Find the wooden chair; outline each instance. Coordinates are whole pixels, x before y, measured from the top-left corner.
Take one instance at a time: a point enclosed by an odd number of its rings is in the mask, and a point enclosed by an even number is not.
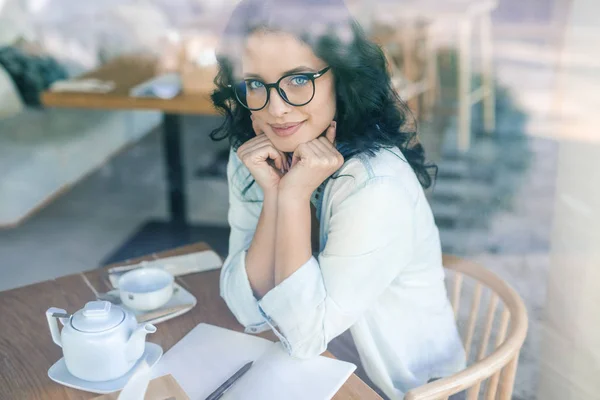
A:
[[[437,60],[437,53],[431,32],[432,26],[419,20],[415,20],[405,24],[401,27],[391,27],[374,23],[370,39],[380,45],[386,57],[388,64],[388,68],[393,86],[402,100],[407,102],[412,112],[419,118],[430,118],[439,95],[439,82]]]
[[[497,6],[498,0],[396,0],[396,1],[379,1],[367,15],[373,20],[367,25],[372,28],[381,24],[398,28],[398,36],[389,38],[402,45],[404,54],[409,54],[414,50],[413,32],[417,23],[426,26],[424,51],[426,60],[423,77],[418,81],[414,80],[416,70],[413,57],[406,58],[402,71],[405,77],[421,85],[416,88],[428,93],[424,100],[426,107],[435,103],[437,71],[434,63],[436,50],[440,40],[447,41],[446,37],[458,33],[458,68],[457,72],[458,90],[458,133],[457,148],[461,153],[469,150],[471,143],[471,127],[472,105],[483,102],[484,131],[493,133],[496,125],[495,116],[495,93],[493,79],[492,30],[491,13]],[[472,88],[472,41],[475,37],[480,45],[482,82],[478,88]],[[353,0],[363,4],[361,11],[374,2],[367,0]],[[473,29],[478,25],[478,30]]]
[[[474,285],[467,288],[472,292],[471,304],[462,304],[469,307],[468,320],[463,336],[467,359],[474,358],[475,362],[461,372],[414,389],[406,393],[405,400],[430,400],[447,399],[451,395],[467,389],[467,400],[479,399],[481,390],[485,400],[499,399],[504,400],[511,399],[520,350],[524,342],[528,327],[528,318],[524,304],[519,294],[497,275],[477,264],[454,256],[444,255],[443,260],[444,266],[454,276],[450,290],[451,301],[456,317],[460,314],[461,294],[467,287],[463,287],[465,275]],[[495,344],[493,350],[488,355],[488,347],[499,302],[503,304],[498,326],[495,332]],[[487,289],[490,293],[485,320],[479,321],[478,317],[483,293]],[[475,329],[477,322],[483,322],[483,328],[480,345],[474,346]],[[471,353],[472,347],[478,347],[477,355]]]

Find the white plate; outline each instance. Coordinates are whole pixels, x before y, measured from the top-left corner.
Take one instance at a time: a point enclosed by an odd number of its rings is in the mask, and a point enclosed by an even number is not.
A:
[[[137,264],[113,267],[108,269],[108,277],[111,284],[114,288],[118,288],[118,280],[122,274],[133,269],[149,267],[152,268],[161,268],[169,272],[174,276],[179,276],[222,268],[223,261],[217,253],[211,250],[205,250],[203,251],[181,255],[143,261]]]
[[[157,324],[181,315],[192,309],[197,303],[197,299],[188,291],[176,282],[174,284],[174,293],[167,303],[157,309],[150,311],[143,311],[131,309],[122,303],[119,306],[134,313],[136,317],[151,312],[153,313],[158,312],[162,309],[166,309],[182,305],[191,304],[191,306],[176,312],[161,317],[146,321],[146,323]],[[108,293],[119,298],[119,289],[114,289]]]
[[[94,382],[86,381],[73,376],[68,370],[63,357],[48,369],[48,375],[50,379],[65,386],[89,392],[100,394],[105,394],[114,392],[123,389],[138,365],[139,361],[130,369],[130,371],[121,377],[110,381]],[[150,367],[154,366],[159,360],[163,353],[162,348],[157,344],[146,342],[144,354],[142,357],[146,357],[146,361]]]
[[[156,97],[164,99],[170,99],[178,95],[182,88],[181,78],[178,73],[165,73],[145,81],[131,89],[130,90],[129,95],[135,97]]]

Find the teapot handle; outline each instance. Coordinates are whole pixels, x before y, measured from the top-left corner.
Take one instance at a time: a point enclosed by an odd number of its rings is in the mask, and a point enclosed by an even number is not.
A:
[[[65,317],[69,316],[65,310],[53,307],[46,310],[46,316],[49,327],[51,334],[54,343],[61,347],[62,347],[61,337],[58,326],[57,319],[61,317],[61,313]]]

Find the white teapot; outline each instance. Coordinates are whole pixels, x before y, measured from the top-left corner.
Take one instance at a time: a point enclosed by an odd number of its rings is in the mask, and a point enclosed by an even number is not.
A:
[[[157,330],[154,325],[148,323],[138,324],[134,314],[118,306],[106,301],[91,301],[86,304],[84,308],[71,315],[64,310],[53,307],[47,310],[46,315],[53,341],[63,348],[63,354],[67,369],[73,376],[88,381],[106,381],[118,378],[126,374],[143,355],[145,347],[145,338],[148,333],[153,333]],[[57,319],[65,326],[59,333]]]

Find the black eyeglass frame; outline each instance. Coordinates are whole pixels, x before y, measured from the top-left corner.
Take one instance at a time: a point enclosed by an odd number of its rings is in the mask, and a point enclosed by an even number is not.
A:
[[[237,102],[245,108],[251,111],[260,111],[268,105],[270,98],[271,88],[275,88],[282,99],[287,103],[293,106],[298,107],[303,106],[311,102],[315,95],[316,89],[315,80],[322,76],[332,68],[328,66],[316,72],[305,72],[307,73],[298,72],[287,74],[279,78],[277,82],[268,84],[256,79],[245,79],[244,82],[249,81],[258,81],[262,83],[266,89],[267,92],[265,104],[259,108],[251,108],[244,104],[241,100],[236,89],[233,85],[226,85],[234,92]],[[279,85],[282,80],[291,76],[303,76],[308,78],[311,82],[313,86],[313,92],[311,98],[303,104],[295,104],[289,101],[286,97],[285,92],[283,92]]]

